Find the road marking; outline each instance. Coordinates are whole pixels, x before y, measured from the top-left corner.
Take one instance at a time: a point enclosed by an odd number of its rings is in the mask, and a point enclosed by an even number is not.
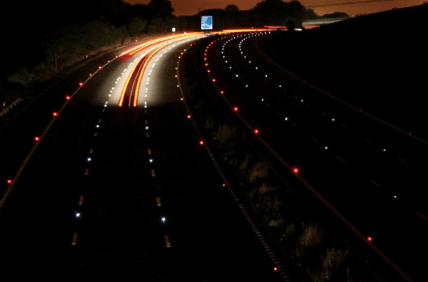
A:
[[[95,131],[94,136],[97,136],[99,134],[96,132]]]
[[[105,112],[105,108],[104,109],[103,107],[102,112]]]
[[[99,119],[98,123],[101,123],[102,119]]]
[[[92,154],[94,149],[95,148],[90,148],[89,153]]]
[[[171,246],[170,240],[168,235],[165,235],[165,239],[166,247],[168,248],[172,247]]]
[[[74,233],[73,234],[71,245],[76,245],[77,241],[77,234],[79,233],[76,232]]]
[[[89,168],[86,168],[84,175],[88,175],[89,173]]]
[[[161,206],[161,202],[160,197],[156,197],[157,206],[160,207]]]
[[[428,222],[428,217],[420,212],[414,212],[426,221]]]
[[[298,126],[296,124],[292,123],[290,123],[293,127],[297,128]]]
[[[78,205],[81,206],[83,203],[84,196],[80,196],[79,199]]]
[[[155,177],[155,170],[153,169],[151,169],[151,176],[154,177]]]
[[[147,109],[145,109],[145,113],[147,114]]]
[[[345,160],[339,156],[337,154],[336,158],[343,162],[345,162]]]
[[[148,122],[149,121],[145,120],[145,124],[148,124]]]
[[[408,162],[403,159],[399,157],[397,159],[405,164]]]
[[[380,187],[382,186],[373,180],[370,180],[371,183],[378,187]]]
[[[366,142],[371,144],[372,143],[373,143],[371,140],[366,138],[365,140]]]
[[[151,155],[151,149],[148,149],[148,154]]]
[[[146,137],[149,137],[149,133],[146,133]]]
[[[327,114],[323,112],[321,112],[321,115],[326,116],[327,116]]]
[[[312,138],[312,140],[316,143],[318,143],[318,140],[316,138]]]
[[[340,126],[344,127],[342,128],[347,128],[345,124],[341,123]]]

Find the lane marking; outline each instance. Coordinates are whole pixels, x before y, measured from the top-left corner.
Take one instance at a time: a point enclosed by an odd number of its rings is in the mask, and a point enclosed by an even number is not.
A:
[[[84,204],[83,203],[84,196],[80,196],[79,199],[78,205],[80,206]]]
[[[345,160],[339,156],[337,154],[336,158],[341,161],[345,163]]]
[[[96,132],[95,131],[94,136],[97,136],[99,134]]]
[[[72,245],[76,245],[77,243],[77,237],[78,233],[76,232],[74,232],[72,238],[71,246]]]
[[[92,146],[89,151],[90,154],[92,154],[94,149]]]
[[[146,133],[146,137],[149,137],[149,133]]]
[[[382,186],[373,180],[370,180],[370,182],[374,185],[378,187],[380,187]]]
[[[171,248],[171,245],[170,240],[168,235],[163,236],[165,237],[165,243],[167,248]]]
[[[312,138],[312,140],[316,143],[320,142],[315,138]]]
[[[160,197],[156,197],[156,202],[158,207],[162,206],[161,205],[161,202]]]
[[[152,167],[151,172],[151,176],[154,177],[155,177],[155,171]]]
[[[89,173],[89,168],[86,168],[84,175],[88,175]]]
[[[399,157],[397,159],[402,162],[402,163],[407,164],[407,161]]]
[[[421,217],[423,219],[428,222],[428,217],[420,212],[414,212]]]
[[[148,149],[148,155],[151,155],[151,149]]]

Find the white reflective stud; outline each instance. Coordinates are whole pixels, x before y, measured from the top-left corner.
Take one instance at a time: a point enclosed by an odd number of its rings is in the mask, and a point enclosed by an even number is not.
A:
[[[383,152],[386,152],[386,149],[383,149]]]
[[[326,151],[328,148],[328,146],[325,146]]]
[[[393,196],[396,200],[397,196],[396,195]]]
[[[99,128],[100,127],[97,123],[96,127]]]
[[[248,85],[245,86],[248,87]]]
[[[266,77],[268,77],[267,73],[265,76]]]
[[[261,101],[264,101],[264,98],[262,98]]]
[[[333,117],[332,119],[333,123],[335,120]]]
[[[258,69],[258,67],[255,67],[255,69]]]
[[[164,224],[166,220],[166,219],[167,218],[163,217],[161,219]]]
[[[288,117],[285,117],[286,122],[288,119]]]
[[[238,74],[236,74],[236,77],[238,77]]]
[[[88,162],[92,160],[91,159],[89,156],[87,159]]]
[[[150,128],[147,126],[144,128],[147,130]]]
[[[80,217],[80,213],[76,212],[78,213],[75,213],[76,218],[79,218]]]
[[[153,161],[153,159],[150,159],[149,162],[152,163]]]

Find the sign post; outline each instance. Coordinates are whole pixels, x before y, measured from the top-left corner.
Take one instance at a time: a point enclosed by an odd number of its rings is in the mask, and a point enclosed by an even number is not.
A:
[[[201,16],[201,30],[207,30],[209,31],[213,29],[213,17],[211,16]]]

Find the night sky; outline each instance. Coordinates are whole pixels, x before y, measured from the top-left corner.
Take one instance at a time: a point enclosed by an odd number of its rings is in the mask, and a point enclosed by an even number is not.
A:
[[[381,2],[378,0],[373,0],[374,3],[355,4],[324,7],[312,8],[318,15],[322,15],[337,12],[344,12],[350,15],[365,13],[369,14],[389,10],[393,8],[401,8],[419,5],[423,4],[423,2],[428,0],[385,0]],[[257,3],[263,0],[208,0],[204,1],[186,0],[170,0],[174,9],[174,13],[176,16],[187,15],[194,15],[198,13],[198,8],[202,10],[219,8],[224,9],[228,4],[236,4],[240,10],[248,10],[254,7]],[[304,6],[308,8],[311,6],[327,4],[346,3],[359,2],[359,0],[301,0],[300,3]],[[146,4],[150,2],[150,0],[126,0],[124,1],[133,4],[139,3]],[[290,0],[284,2],[290,2]]]

